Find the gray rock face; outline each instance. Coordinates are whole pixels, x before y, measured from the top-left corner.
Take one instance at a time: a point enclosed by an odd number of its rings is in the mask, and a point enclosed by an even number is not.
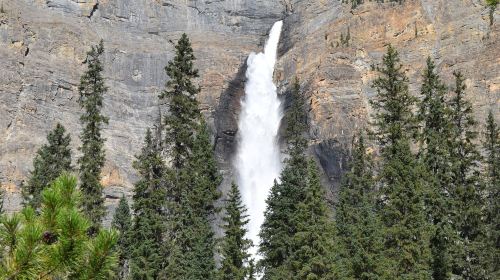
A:
[[[468,88],[478,119],[482,121],[490,108],[499,119],[500,79],[499,15],[496,11],[494,25],[489,25],[488,11],[481,0],[450,1],[442,0],[422,0],[406,1],[404,5],[366,3],[354,10],[337,0],[10,0],[3,0],[5,13],[0,13],[0,150],[0,181],[8,193],[7,210],[12,212],[19,207],[19,186],[29,173],[33,155],[45,140],[46,133],[59,121],[72,133],[74,151],[77,158],[80,109],[77,105],[79,76],[84,72],[85,52],[102,38],[106,49],[104,60],[109,93],[105,98],[105,114],[111,118],[105,130],[107,162],[103,175],[107,205],[112,208],[122,193],[129,194],[136,175],[131,164],[142,143],[144,131],[156,123],[165,106],[158,103],[158,96],[167,78],[163,68],[173,56],[173,45],[182,32],[187,32],[192,41],[201,75],[199,82],[203,90],[199,97],[203,111],[213,130],[216,152],[227,182],[232,178],[232,160],[237,139],[237,120],[245,79],[245,61],[250,51],[260,51],[274,21],[285,19],[275,77],[284,99],[292,79],[298,75],[309,103],[310,135],[310,153],[316,156],[325,173],[325,185],[335,186],[346,167],[352,134],[364,127],[371,113],[368,100],[376,94],[370,86],[375,75],[370,66],[379,62],[387,44],[392,44],[399,50],[414,93],[418,93],[421,81],[420,77],[426,56],[434,57],[445,81],[451,85],[453,70],[462,70],[466,76]],[[349,46],[337,46],[341,35],[349,30],[351,37]]]
[[[165,0],[23,0],[7,1],[3,0],[5,13],[0,13],[0,126],[0,181],[8,193],[6,209],[11,212],[19,207],[19,187],[29,173],[34,152],[44,143],[46,134],[58,121],[65,126],[71,134],[76,158],[78,153],[80,127],[79,118],[81,111],[77,103],[79,78],[85,69],[85,52],[103,38],[106,50],[104,58],[106,83],[110,90],[105,99],[104,112],[110,119],[109,124],[105,129],[107,162],[103,174],[107,204],[113,205],[120,196],[120,192],[130,193],[136,175],[132,167],[134,156],[141,146],[145,130],[157,122],[163,105],[159,104],[157,96],[162,90],[167,78],[163,68],[174,55],[174,44],[184,31],[189,35],[197,56],[196,67],[200,69],[201,76],[199,82],[203,90],[199,97],[203,110],[216,135],[214,117],[219,104],[221,93],[225,92],[243,64],[248,53],[259,50],[271,25],[282,17],[283,6],[280,1],[258,0],[205,1]]]

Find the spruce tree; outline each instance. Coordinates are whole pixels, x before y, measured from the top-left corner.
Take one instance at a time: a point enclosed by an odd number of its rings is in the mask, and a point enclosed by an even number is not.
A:
[[[307,142],[304,136],[307,120],[303,95],[301,94],[298,80],[295,80],[291,93],[291,97],[292,103],[285,117],[287,142],[288,145],[287,150],[289,157],[284,164],[286,164],[280,176],[281,178],[280,182],[275,182],[266,201],[267,207],[264,214],[265,219],[261,227],[260,235],[261,241],[259,248],[259,253],[263,256],[258,265],[263,269],[263,280],[278,279],[286,270],[286,261],[290,256],[290,250],[292,243],[292,239],[297,231],[297,221],[295,218],[298,212],[298,206],[305,198],[305,187],[307,183],[308,172],[307,167],[307,160],[305,153]]]
[[[130,232],[130,278],[135,280],[150,279],[158,279],[161,271],[164,265],[164,259],[162,250],[163,244],[163,237],[165,229],[165,217],[166,205],[165,201],[166,193],[164,178],[166,171],[166,167],[162,157],[158,139],[153,138],[150,128],[148,129],[145,138],[143,146],[133,165],[139,174],[140,180],[134,185],[133,204],[134,216]]]
[[[188,156],[184,167],[172,173],[169,181],[171,185],[168,195],[169,199],[168,236],[168,248],[171,252],[167,260],[168,264],[165,271],[166,277],[184,277],[188,279],[214,279],[216,275],[216,266],[214,258],[215,242],[214,233],[211,226],[217,210],[214,206],[214,202],[220,196],[217,188],[221,181],[209,136],[208,129],[204,121],[200,120],[199,128],[194,133],[191,150],[191,155]],[[179,200],[170,192],[172,189],[177,191],[179,195]]]
[[[373,162],[368,154],[365,144],[364,136],[360,133],[358,137],[353,141],[352,158],[350,170],[345,176],[339,191],[338,201],[336,207],[336,242],[338,247],[336,251],[337,256],[336,269],[337,279],[358,279],[362,280],[375,279],[382,279],[384,262],[383,257],[380,253],[383,247],[382,228],[379,218],[375,212],[375,180],[373,172]]]
[[[170,61],[165,69],[170,79],[167,83],[166,89],[159,97],[168,101],[170,111],[164,122],[165,134],[165,147],[169,153],[171,159],[171,168],[165,177],[167,184],[167,230],[165,251],[168,255],[166,259],[166,266],[161,275],[162,278],[195,279],[214,279],[216,275],[216,268],[214,256],[215,244],[214,234],[211,225],[217,210],[214,206],[214,202],[219,196],[217,188],[221,181],[214,156],[208,128],[201,115],[196,97],[200,90],[192,80],[198,77],[198,72],[194,67],[194,56],[192,47],[187,35],[183,33],[176,46],[176,57]]]
[[[128,265],[127,263],[131,248],[130,244],[131,240],[130,232],[131,226],[131,218],[130,209],[126,199],[123,195],[120,199],[119,204],[117,208],[113,217],[112,224],[112,228],[118,231],[120,235],[118,241],[117,248],[119,260],[117,275],[117,279],[126,279],[128,272]]]
[[[417,161],[410,148],[412,137],[415,133],[416,118],[413,113],[413,108],[416,102],[416,98],[410,95],[408,88],[408,79],[402,70],[398,53],[393,47],[389,45],[387,53],[383,56],[383,66],[376,68],[381,75],[374,81],[373,86],[377,91],[377,95],[371,103],[375,111],[374,118],[375,135],[381,150],[381,169],[379,175],[380,192],[379,213],[383,224],[384,246],[383,254],[388,259],[387,279],[427,279],[431,278],[430,263],[429,240],[428,232],[429,228],[425,215],[423,171],[421,166]]]
[[[291,242],[290,255],[285,264],[285,273],[278,278],[291,280],[314,279],[334,279],[331,275],[332,269],[334,246],[334,229],[330,211],[327,205],[324,191],[320,181],[320,176],[315,161],[311,160],[308,163],[307,185],[305,187],[305,197],[303,201],[299,203],[296,219],[297,228]]]
[[[251,240],[244,237],[247,232],[246,226],[249,222],[246,214],[246,208],[243,204],[241,196],[237,186],[233,182],[225,206],[226,215],[222,218],[224,223],[222,227],[225,234],[221,242],[221,267],[219,270],[219,279],[224,280],[244,280],[249,272],[247,265],[250,256],[248,251],[252,244]]]
[[[96,232],[100,226],[101,220],[105,214],[104,199],[102,192],[103,187],[100,182],[101,176],[101,171],[105,163],[104,140],[101,132],[104,125],[108,123],[108,118],[101,113],[104,95],[107,93],[107,88],[104,83],[104,79],[102,74],[103,68],[100,58],[104,51],[103,41],[101,40],[98,46],[93,46],[87,54],[87,70],[81,77],[79,88],[80,97],[78,101],[81,107],[84,111],[80,118],[83,129],[80,136],[82,144],[80,148],[82,155],[78,160],[81,184],[80,187],[83,195],[82,206],[83,211],[92,222],[91,232]]]
[[[500,276],[500,129],[495,121],[491,110],[487,116],[485,138],[483,145],[486,152],[485,163],[487,185],[488,205],[487,214],[489,249],[490,247],[492,252],[489,258],[489,269],[488,269],[492,279],[498,279]]]
[[[175,57],[165,68],[166,73],[170,78],[166,84],[166,88],[159,97],[168,101],[169,107],[169,113],[165,118],[166,146],[169,150],[174,168],[178,169],[183,167],[189,156],[192,145],[194,130],[201,116],[198,106],[196,95],[200,92],[200,88],[194,84],[192,80],[199,77],[198,70],[194,68],[194,62],[195,58],[190,41],[184,32],[175,47],[176,51]]]
[[[452,127],[452,138],[451,155],[452,171],[451,194],[453,198],[453,221],[454,229],[459,235],[459,239],[455,243],[453,254],[453,273],[464,279],[487,279],[486,258],[487,253],[486,238],[486,230],[483,195],[483,185],[481,181],[479,170],[479,162],[481,158],[476,144],[477,134],[475,130],[476,122],[472,115],[472,105],[466,99],[466,88],[463,75],[459,72],[454,72],[455,84],[454,95],[450,102]]]
[[[445,98],[447,88],[441,81],[436,71],[434,62],[429,56],[423,75],[423,83],[421,87],[421,93],[422,99],[419,107],[418,118],[421,123],[421,130],[419,136],[420,151],[419,156],[420,161],[428,174],[425,178],[428,187],[425,191],[427,218],[433,225],[431,241],[433,279],[438,280],[450,279],[451,273],[451,267],[450,246],[453,239],[453,233],[450,222],[451,214],[451,200],[449,196],[451,179],[450,152],[451,124],[449,120],[449,112]]]
[[[34,170],[30,172],[30,176],[27,184],[22,186],[22,192],[24,204],[29,205],[35,209],[40,208],[41,198],[41,192],[64,171],[71,171],[71,151],[69,146],[71,141],[70,135],[66,134],[66,130],[59,122],[54,129],[48,133],[47,138],[48,143],[43,145],[38,151],[33,161]]]

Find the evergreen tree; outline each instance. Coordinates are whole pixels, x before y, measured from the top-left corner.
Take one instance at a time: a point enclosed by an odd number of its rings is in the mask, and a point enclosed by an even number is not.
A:
[[[478,133],[474,131],[476,123],[472,115],[472,105],[465,99],[466,91],[463,74],[455,71],[454,75],[456,80],[455,85],[454,95],[450,102],[452,127],[452,142],[451,159],[453,176],[451,184],[452,188],[451,192],[454,204],[454,214],[453,219],[454,229],[459,235],[459,239],[455,244],[453,252],[453,273],[464,279],[487,279],[486,270],[486,255],[488,251],[486,244],[486,226],[484,220],[483,186],[479,172],[480,155],[475,143]]]
[[[102,39],[98,46],[93,46],[87,54],[87,64],[88,68],[81,78],[79,88],[80,97],[78,101],[81,107],[84,111],[80,118],[83,128],[80,138],[82,143],[80,150],[82,153],[82,157],[78,159],[81,184],[80,186],[83,195],[82,208],[87,217],[92,221],[93,225],[90,229],[91,232],[96,232],[100,226],[101,220],[105,213],[104,198],[102,195],[102,186],[100,182],[101,171],[105,163],[104,140],[101,133],[103,125],[108,123],[108,118],[101,114],[101,110],[103,106],[103,98],[107,91],[102,74],[103,66],[100,60],[100,56],[105,52]]]
[[[490,111],[486,123],[486,127],[485,140],[483,144],[486,151],[486,163],[485,161],[487,180],[488,207],[487,211],[488,235],[489,242],[492,253],[489,259],[489,270],[492,279],[496,279],[500,278],[500,129],[494,119],[492,111]]]
[[[183,34],[176,46],[176,55],[173,61],[169,62],[165,70],[170,79],[167,83],[166,90],[159,96],[169,102],[170,113],[165,119],[165,147],[170,152],[172,167],[165,178],[167,182],[167,234],[165,242],[168,255],[166,259],[166,267],[162,272],[161,277],[169,279],[173,278],[182,279],[214,279],[216,275],[216,268],[214,256],[215,244],[214,234],[211,225],[217,210],[214,206],[214,202],[219,196],[217,188],[221,181],[213,153],[213,149],[208,129],[199,110],[196,95],[200,92],[199,87],[195,86],[192,80],[198,77],[198,72],[193,65],[194,59],[193,50],[187,35]]]
[[[166,84],[166,88],[159,97],[165,99],[169,102],[169,115],[165,117],[166,140],[167,147],[171,153],[173,167],[178,169],[184,166],[190,153],[190,149],[192,145],[194,129],[197,125],[198,121],[201,116],[196,98],[197,94],[200,92],[200,88],[194,85],[192,80],[199,77],[198,70],[194,68],[194,63],[195,57],[189,39],[184,32],[175,47],[176,51],[176,55],[174,59],[168,62],[165,70],[170,79]]]
[[[333,244],[334,230],[333,223],[330,216],[323,188],[320,181],[319,171],[314,160],[308,161],[308,171],[307,184],[305,187],[305,199],[299,203],[296,219],[297,227],[296,232],[292,238],[290,256],[286,261],[286,272],[280,279],[300,280],[305,279],[335,279],[331,275],[334,248]]]
[[[41,192],[64,171],[71,171],[71,151],[69,146],[71,141],[70,135],[66,133],[65,129],[62,125],[58,123],[53,131],[49,132],[47,136],[48,143],[43,145],[38,151],[33,161],[33,172],[32,170],[27,184],[22,186],[22,192],[24,203],[31,206],[35,209],[40,208],[41,198]]]
[[[166,168],[162,158],[161,151],[158,144],[159,140],[153,138],[150,128],[148,129],[145,136],[144,145],[134,164],[134,168],[139,172],[140,180],[134,185],[133,204],[134,216],[130,232],[130,278],[135,280],[152,279],[158,279],[160,271],[163,267],[164,257],[162,256],[163,236],[165,229],[165,213],[166,209],[165,198],[166,193],[164,179]]]
[[[131,218],[130,209],[126,199],[123,195],[120,200],[117,208],[113,217],[112,224],[112,228],[118,231],[120,235],[118,241],[117,248],[119,259],[118,274],[117,272],[118,279],[126,279],[128,272],[128,266],[127,262],[131,248],[130,247],[131,238],[130,234],[131,224]]]
[[[408,87],[408,80],[402,70],[398,53],[393,47],[389,45],[387,54],[383,58],[383,66],[376,69],[382,74],[374,81],[373,86],[377,91],[377,95],[371,103],[376,112],[374,116],[375,136],[381,148],[381,161],[382,165],[379,176],[380,191],[379,214],[384,226],[383,233],[384,237],[384,256],[388,259],[387,279],[430,279],[430,274],[429,229],[424,210],[424,183],[422,178],[423,170],[410,150],[411,139],[415,132],[416,119],[412,111],[417,99],[409,94]]]
[[[305,154],[307,142],[304,136],[305,130],[306,113],[304,109],[305,104],[304,99],[301,93],[298,80],[296,80],[291,91],[292,102],[285,118],[286,123],[287,149],[289,157],[286,161],[286,165],[281,174],[281,179],[280,183],[275,182],[267,199],[267,207],[265,213],[265,219],[261,227],[260,235],[261,241],[259,248],[259,253],[263,256],[258,265],[263,269],[263,280],[278,279],[286,270],[285,265],[287,260],[290,256],[290,250],[292,243],[292,239],[297,231],[297,221],[295,218],[298,212],[298,206],[305,198],[305,187],[307,183],[308,172],[307,167],[307,160]]]
[[[83,280],[96,279],[108,279],[112,278],[118,262],[115,250],[118,237],[115,231],[102,230],[94,237],[88,237],[87,232],[90,222],[78,209],[82,197],[76,187],[77,183],[76,178],[63,173],[48,187],[42,191],[41,198],[42,204],[39,215],[29,205],[21,212],[2,219],[0,223],[0,245],[3,250],[0,253],[0,278],[16,280],[29,279],[79,279]]]
[[[247,277],[246,280],[256,280],[256,272],[254,259],[252,259],[249,261]]]
[[[219,196],[217,188],[221,181],[209,136],[208,129],[204,121],[200,120],[200,124],[195,132],[191,150],[192,154],[187,159],[185,166],[170,176],[170,182],[173,186],[168,191],[177,191],[179,200],[175,200],[176,196],[168,192],[169,200],[168,241],[168,248],[171,252],[167,260],[168,264],[165,271],[166,278],[179,277],[189,279],[214,279],[216,275],[216,267],[214,258],[215,242],[214,234],[211,225],[217,210],[214,206],[214,202]]]
[[[336,207],[336,221],[337,263],[336,275],[338,279],[361,279],[359,280],[383,279],[382,275],[384,262],[381,253],[383,246],[380,220],[375,213],[375,181],[372,168],[373,164],[367,153],[363,135],[361,133],[353,144],[353,155],[350,170],[345,176],[339,192],[339,198]]]
[[[222,227],[225,233],[221,243],[221,254],[222,262],[221,267],[219,270],[219,279],[226,280],[244,280],[248,273],[248,267],[245,266],[249,259],[248,249],[252,246],[251,240],[244,238],[247,231],[246,226],[248,223],[246,212],[246,207],[243,205],[241,195],[237,186],[233,183],[225,206],[226,214],[223,218],[224,225]]]
[[[450,221],[451,200],[449,196],[451,179],[450,152],[451,126],[449,119],[449,114],[445,98],[446,92],[446,87],[441,81],[436,71],[434,63],[430,57],[427,60],[427,67],[424,72],[421,90],[422,99],[420,105],[418,117],[422,127],[419,136],[420,148],[419,157],[421,164],[425,167],[428,174],[425,178],[428,187],[425,192],[426,200],[426,205],[428,220],[434,225],[430,242],[432,258],[433,279],[438,280],[450,279],[451,269],[450,247],[453,236]]]

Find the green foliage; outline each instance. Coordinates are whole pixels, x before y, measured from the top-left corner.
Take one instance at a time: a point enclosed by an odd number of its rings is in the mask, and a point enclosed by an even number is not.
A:
[[[112,224],[112,228],[118,231],[119,235],[118,244],[119,265],[117,274],[119,279],[126,279],[128,273],[127,261],[130,254],[131,249],[130,243],[132,239],[131,232],[131,218],[130,209],[126,199],[123,195],[120,200],[117,208],[113,217]]]
[[[290,105],[284,118],[284,122],[286,123],[285,136],[287,140],[287,146],[288,152],[291,156],[295,155],[300,156],[307,147],[307,141],[305,137],[305,133],[307,132],[307,111],[305,107],[305,99],[304,95],[300,92],[300,83],[298,79],[299,78],[295,78],[290,93],[290,98],[291,100]]]
[[[350,42],[351,38],[350,31],[350,27],[348,27],[347,32],[344,36],[344,33],[341,33],[340,39],[340,43],[339,41],[338,45],[344,47],[349,47]]]
[[[195,58],[189,39],[184,32],[175,47],[176,53],[174,60],[170,61],[165,68],[165,70],[170,79],[166,84],[166,88],[159,97],[162,99],[167,99],[169,106],[169,115],[165,117],[166,144],[171,154],[173,166],[178,169],[184,166],[189,156],[192,145],[194,129],[201,115],[199,111],[198,104],[196,97],[200,90],[200,88],[194,85],[192,80],[199,77],[198,70],[194,69],[193,62]]]
[[[184,33],[176,45],[176,55],[173,61],[170,61],[165,69],[170,79],[167,83],[165,91],[161,94],[160,98],[166,99],[169,103],[170,114],[165,118],[165,147],[169,152],[172,159],[172,167],[165,177],[167,187],[167,227],[165,239],[166,265],[161,274],[162,278],[193,279],[214,279],[216,275],[216,268],[214,256],[215,240],[211,224],[217,210],[214,206],[214,202],[220,196],[217,188],[221,181],[213,151],[208,128],[201,115],[196,97],[200,89],[193,84],[193,79],[198,77],[198,71],[193,67],[194,57],[190,41]]]
[[[111,279],[117,263],[117,257],[114,248],[118,239],[117,233],[113,231],[102,230],[94,239],[86,234],[90,223],[78,209],[81,199],[81,195],[77,189],[76,178],[67,174],[63,174],[41,193],[42,205],[40,214],[36,214],[32,207],[24,208],[22,212],[6,217],[2,217],[0,225],[0,243],[3,249],[0,256],[0,278],[5,279],[80,279],[84,280],[97,279]]]
[[[410,150],[411,139],[415,132],[416,118],[413,113],[413,107],[417,99],[409,94],[408,87],[408,80],[402,69],[397,51],[389,45],[387,53],[383,58],[383,66],[376,69],[382,74],[374,81],[373,85],[378,94],[371,103],[375,111],[374,118],[375,136],[381,149],[381,162],[382,166],[379,175],[380,194],[379,213],[384,227],[383,231],[384,239],[384,255],[388,260],[387,279],[430,279],[430,259],[428,230],[429,226],[425,216],[424,197],[425,183],[423,179],[424,170]]]
[[[263,279],[277,279],[284,274],[286,261],[290,256],[290,249],[292,244],[292,240],[297,230],[297,222],[296,218],[299,204],[305,199],[305,192],[304,188],[307,184],[308,171],[307,168],[308,162],[304,154],[307,142],[304,137],[304,132],[305,128],[304,123],[306,119],[304,100],[300,91],[298,81],[296,81],[292,90],[292,104],[285,117],[287,121],[286,133],[288,146],[287,151],[290,156],[286,161],[286,165],[281,174],[281,183],[275,182],[267,199],[267,207],[264,215],[265,219],[261,227],[260,235],[261,241],[259,248],[259,253],[263,256],[258,265],[264,270]]]
[[[28,183],[22,186],[22,192],[24,204],[29,205],[35,209],[40,208],[41,198],[41,192],[64,171],[71,171],[71,151],[69,146],[71,141],[70,135],[66,134],[66,130],[59,122],[54,129],[54,130],[48,133],[47,138],[48,143],[43,145],[38,151],[33,161],[33,171],[31,171]]]
[[[241,196],[237,186],[233,183],[225,204],[226,215],[222,218],[224,223],[222,227],[225,233],[224,237],[222,239],[220,252],[222,261],[221,262],[221,267],[219,270],[219,279],[224,280],[244,280],[247,275],[251,275],[253,273],[245,265],[249,260],[248,250],[252,245],[251,240],[244,238],[247,231],[246,226],[248,223],[247,215],[245,214],[246,208],[243,204]]]
[[[323,187],[321,184],[318,170],[315,162],[311,159],[308,163],[307,185],[304,186],[305,190],[305,199],[299,203],[297,214],[295,218],[297,227],[295,233],[292,237],[290,252],[290,256],[285,263],[285,272],[281,274],[279,278],[284,279],[296,280],[309,279],[335,279],[331,275],[332,268],[334,247],[333,243],[334,231],[333,223],[330,216],[330,210],[327,205]]]
[[[382,225],[378,217],[375,212],[375,179],[373,173],[373,164],[371,159],[367,152],[363,135],[361,133],[353,144],[352,154],[353,153],[350,170],[345,176],[339,192],[338,202],[336,206],[336,241],[338,247],[336,251],[337,256],[336,271],[336,275],[338,279],[358,279],[362,280],[377,279],[383,279],[383,268],[384,262],[382,254],[379,253],[383,251]]]
[[[418,118],[421,123],[421,129],[419,135],[420,148],[419,155],[420,162],[426,169],[426,182],[428,187],[425,193],[427,215],[429,222],[433,224],[431,243],[433,279],[449,279],[451,275],[451,267],[450,246],[455,234],[452,230],[450,221],[452,216],[451,209],[450,186],[452,178],[450,163],[450,153],[451,123],[449,119],[450,112],[445,99],[447,89],[436,73],[434,62],[428,57],[427,66],[423,74],[423,83],[421,89],[422,98],[419,107]]]
[[[494,21],[494,13],[499,2],[499,0],[486,0],[486,3],[489,8],[489,11],[490,25],[493,25]]]
[[[162,256],[163,236],[165,229],[165,211],[166,205],[165,201],[166,193],[164,179],[166,169],[159,146],[159,139],[154,139],[151,132],[148,128],[141,152],[136,158],[134,165],[140,176],[140,180],[134,185],[133,204],[134,216],[130,232],[129,258],[130,260],[130,279],[157,279],[164,263],[164,257]]]
[[[487,185],[487,194],[488,202],[487,215],[489,248],[493,251],[489,259],[489,268],[488,270],[491,274],[492,279],[498,279],[500,276],[500,129],[497,123],[495,122],[492,111],[490,110],[486,123],[485,141],[482,143],[486,152],[485,164]]]
[[[452,127],[451,160],[453,175],[451,185],[451,193],[454,203],[453,207],[454,212],[453,221],[454,229],[459,235],[459,240],[455,244],[453,251],[453,273],[467,279],[487,279],[486,271],[484,267],[486,263],[486,257],[488,250],[486,243],[486,230],[483,195],[484,187],[479,174],[479,162],[481,158],[476,145],[477,133],[475,129],[476,123],[472,114],[472,105],[466,99],[466,88],[463,75],[455,71],[455,84],[454,95],[450,102]]]
[[[169,181],[172,185],[169,191],[175,191],[167,193],[169,200],[168,231],[167,244],[170,251],[165,272],[166,278],[177,277],[191,279],[214,279],[216,275],[216,268],[214,259],[215,241],[211,223],[217,210],[214,206],[214,202],[219,196],[217,188],[221,181],[209,136],[208,129],[203,120],[194,133],[193,145],[191,149],[192,155],[188,157],[185,167],[171,173]]]
[[[101,171],[105,163],[104,140],[101,132],[103,125],[108,123],[108,118],[104,116],[101,112],[103,105],[103,98],[107,91],[102,73],[103,67],[99,57],[105,52],[102,39],[98,46],[93,46],[87,54],[87,70],[81,77],[79,88],[80,97],[78,101],[81,107],[84,111],[80,118],[83,129],[80,136],[82,144],[80,148],[82,155],[78,160],[81,184],[80,188],[83,196],[82,205],[83,211],[92,222],[92,226],[91,231],[96,232],[100,226],[101,220],[105,213],[104,198],[102,195],[102,186],[100,182]]]

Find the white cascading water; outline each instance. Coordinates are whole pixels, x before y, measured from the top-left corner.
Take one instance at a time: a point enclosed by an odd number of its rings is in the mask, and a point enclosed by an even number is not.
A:
[[[273,80],[274,67],[276,62],[277,50],[283,22],[279,21],[274,24],[271,30],[263,53],[251,53],[247,61],[245,96],[241,102],[242,106],[238,125],[239,141],[235,164],[238,176],[238,182],[244,202],[248,210],[249,219],[248,230],[248,237],[255,243],[250,253],[257,259],[257,250],[259,243],[259,235],[260,227],[264,220],[264,213],[266,206],[266,200],[275,179],[278,179],[282,168],[280,151],[278,143],[278,131],[283,114],[280,100],[279,100]]]

